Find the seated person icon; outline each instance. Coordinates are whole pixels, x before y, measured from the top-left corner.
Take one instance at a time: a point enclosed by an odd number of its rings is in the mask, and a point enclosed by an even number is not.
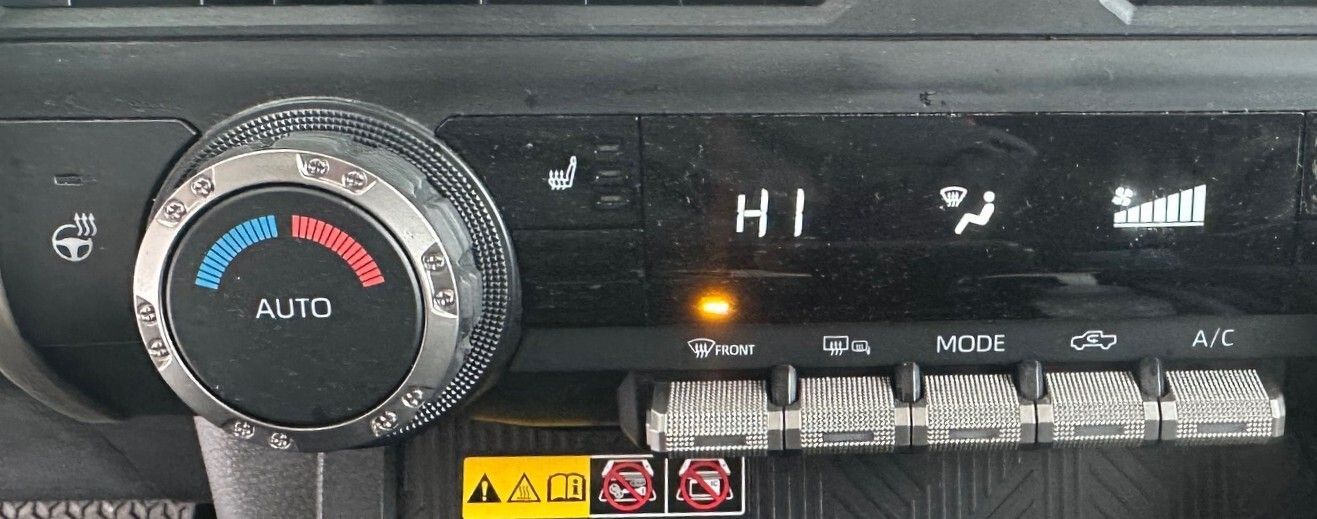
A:
[[[969,224],[984,226],[989,222],[995,210],[995,193],[991,191],[987,191],[983,194],[984,206],[978,214],[968,213],[963,215],[954,230],[955,234],[959,235],[963,233]]]

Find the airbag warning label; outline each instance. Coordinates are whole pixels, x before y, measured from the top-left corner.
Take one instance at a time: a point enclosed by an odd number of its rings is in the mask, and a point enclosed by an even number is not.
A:
[[[524,456],[520,457],[471,457],[464,460],[463,489],[463,516],[468,519],[509,519],[739,516],[745,513],[745,467],[743,458],[725,458],[670,460],[648,456]]]

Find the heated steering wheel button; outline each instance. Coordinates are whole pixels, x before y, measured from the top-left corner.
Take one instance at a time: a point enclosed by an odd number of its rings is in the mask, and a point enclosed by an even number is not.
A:
[[[37,345],[71,345],[135,340],[130,277],[141,230],[138,226],[165,169],[195,134],[186,124],[175,121],[12,121],[0,123],[0,162],[3,166],[4,183],[0,196],[0,270],[17,326],[26,340]]]

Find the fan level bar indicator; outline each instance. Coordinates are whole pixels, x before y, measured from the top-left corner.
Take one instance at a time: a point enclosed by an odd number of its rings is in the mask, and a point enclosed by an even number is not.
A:
[[[1113,225],[1117,228],[1154,228],[1177,227],[1203,227],[1205,222],[1206,202],[1206,185],[1204,184],[1144,203],[1115,213]]]

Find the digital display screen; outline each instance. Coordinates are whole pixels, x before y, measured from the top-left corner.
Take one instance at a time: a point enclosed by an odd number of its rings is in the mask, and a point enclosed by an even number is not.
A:
[[[1054,317],[1156,317],[1219,311],[1211,293],[1258,292],[1258,297],[1230,298],[1258,305],[1238,312],[1283,312],[1285,303],[1260,292],[1287,282],[1299,175],[1298,156],[1301,115],[1101,115],[657,117],[644,119],[645,206],[650,308],[660,322],[690,321],[689,300],[711,290],[735,295],[738,321],[774,321],[1037,318]]]

